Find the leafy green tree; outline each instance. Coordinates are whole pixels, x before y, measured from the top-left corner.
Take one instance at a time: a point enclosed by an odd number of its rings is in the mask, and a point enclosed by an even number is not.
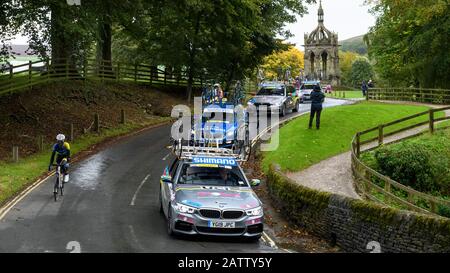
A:
[[[352,52],[346,52],[340,51],[339,53],[340,65],[341,75],[341,79],[342,85],[347,86],[353,86],[352,81],[352,66],[355,61],[362,57],[362,56],[356,53]]]
[[[359,59],[353,62],[351,72],[351,80],[352,86],[357,87],[361,86],[361,84],[364,80],[366,83],[371,79],[373,79],[374,75],[373,69],[371,65],[366,59],[362,58]]]
[[[381,0],[374,1],[375,5],[372,11],[377,17],[376,24],[366,37],[369,47],[369,57],[374,60],[377,73],[386,80],[389,85],[403,85],[421,87],[431,87],[450,88],[448,77],[450,73],[450,26],[450,6],[448,0]]]
[[[299,75],[301,70],[304,69],[304,53],[295,47],[290,45],[289,50],[278,52],[266,57],[263,65],[262,66],[265,72],[267,78],[272,78],[276,77],[278,73],[278,69],[281,68],[283,72],[290,67],[292,76],[296,76]]]

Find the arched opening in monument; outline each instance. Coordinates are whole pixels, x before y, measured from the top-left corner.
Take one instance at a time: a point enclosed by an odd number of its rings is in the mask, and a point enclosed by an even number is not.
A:
[[[321,70],[321,79],[326,79],[327,77],[327,66],[328,58],[328,54],[325,50],[321,55],[321,65],[322,63]]]
[[[314,52],[311,52],[310,57],[310,70],[312,74],[313,76],[315,72],[315,56]]]

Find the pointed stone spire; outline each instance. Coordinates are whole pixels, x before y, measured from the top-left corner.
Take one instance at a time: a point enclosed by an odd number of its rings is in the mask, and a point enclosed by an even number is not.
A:
[[[323,24],[324,20],[324,11],[322,7],[322,1],[320,0],[320,5],[318,11],[318,18],[319,24]]]

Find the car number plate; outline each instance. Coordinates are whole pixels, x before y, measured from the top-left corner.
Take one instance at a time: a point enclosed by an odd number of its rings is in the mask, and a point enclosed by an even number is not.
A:
[[[218,228],[235,228],[235,222],[225,222],[213,221],[209,221],[208,225],[209,227]]]

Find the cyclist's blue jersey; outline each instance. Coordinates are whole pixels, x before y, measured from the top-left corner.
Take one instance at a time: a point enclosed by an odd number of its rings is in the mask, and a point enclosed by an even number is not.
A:
[[[65,157],[70,155],[70,146],[68,142],[63,142],[65,143],[61,146],[56,143],[53,147],[53,152],[55,152],[60,156],[61,156]]]

